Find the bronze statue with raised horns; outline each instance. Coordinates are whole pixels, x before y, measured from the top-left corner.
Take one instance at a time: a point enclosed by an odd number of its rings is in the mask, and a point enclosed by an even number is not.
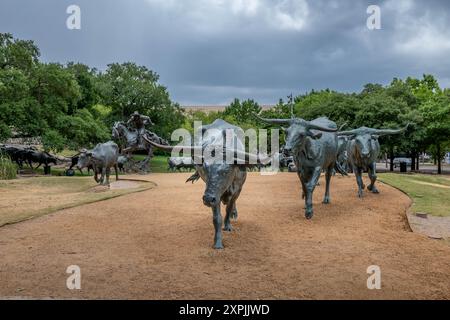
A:
[[[362,179],[362,173],[367,170],[371,182],[367,189],[373,193],[378,194],[379,192],[375,185],[377,179],[376,168],[376,164],[380,151],[379,137],[389,135],[396,135],[405,132],[408,126],[408,124],[405,128],[397,130],[381,129],[376,129],[364,127],[349,131],[339,132],[338,136],[348,138],[347,147],[348,163],[356,177],[358,188],[358,196],[362,199],[365,186]]]
[[[308,121],[299,118],[289,119],[266,119],[256,116],[259,120],[270,124],[282,126],[290,126],[286,129],[281,127],[286,133],[286,145],[284,148],[284,152],[293,154],[294,160],[302,187],[305,200],[305,217],[310,220],[313,216],[313,193],[318,183],[322,170],[326,172],[326,190],[323,203],[330,204],[330,183],[334,170],[335,170],[346,176],[346,173],[340,166],[337,161],[338,153],[338,141],[336,133],[338,129],[335,123],[326,118],[320,118],[312,121]]]

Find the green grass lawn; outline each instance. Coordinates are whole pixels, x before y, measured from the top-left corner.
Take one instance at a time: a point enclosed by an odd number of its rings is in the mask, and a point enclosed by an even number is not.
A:
[[[168,164],[167,159],[170,157],[166,156],[154,156],[150,164],[151,172],[154,173],[168,173]],[[138,161],[142,161],[147,157],[144,155],[135,155],[133,158]]]
[[[151,171],[154,173],[165,173],[169,172],[168,169],[168,163],[167,161],[168,157],[166,156],[156,156],[152,159],[151,164]]]
[[[422,212],[431,214],[435,216],[446,217],[450,216],[450,177],[439,176],[421,175],[417,174],[411,175],[404,175],[398,174],[386,173],[384,174],[379,174],[379,180],[403,191],[413,199],[414,203],[412,209],[413,213]]]

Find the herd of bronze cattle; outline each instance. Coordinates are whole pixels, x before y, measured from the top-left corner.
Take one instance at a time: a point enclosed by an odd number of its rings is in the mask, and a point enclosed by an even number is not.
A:
[[[83,150],[72,159],[72,167],[76,164],[79,170],[88,167],[94,171],[96,181],[104,185],[108,185],[111,168],[116,168],[116,179],[118,179],[118,166],[123,165],[123,161],[130,159],[130,155],[122,151],[142,149],[148,151],[148,158],[143,162],[145,168],[153,154],[151,148],[157,148],[168,152],[183,151],[185,157],[173,157],[168,160],[170,168],[195,168],[195,173],[186,181],[194,183],[201,178],[207,185],[203,197],[203,204],[212,209],[215,231],[214,248],[223,249],[222,230],[232,231],[231,219],[237,219],[238,214],[236,203],[245,182],[249,168],[260,168],[274,162],[275,156],[287,163],[286,158],[292,159],[292,166],[300,178],[305,204],[305,214],[307,219],[313,219],[313,194],[323,171],[326,179],[324,204],[330,204],[330,184],[332,176],[337,172],[345,176],[351,170],[356,176],[359,197],[363,197],[364,186],[362,172],[367,171],[370,179],[370,185],[366,188],[373,193],[380,193],[375,185],[377,179],[376,164],[380,151],[379,137],[403,133],[407,128],[397,130],[375,129],[364,127],[349,131],[340,131],[335,123],[327,118],[319,118],[310,122],[299,118],[285,119],[267,119],[255,116],[259,121],[280,127],[285,133],[286,139],[282,154],[278,153],[270,155],[252,154],[246,152],[241,128],[230,124],[220,119],[199,128],[193,145],[185,147],[174,147],[144,128],[139,136],[139,130],[130,129],[130,133],[125,138],[127,148],[122,149],[113,141],[97,145],[93,150]],[[50,161],[56,163],[56,158],[47,153],[43,153],[33,149],[20,149],[2,146],[2,151],[8,154],[21,165],[24,161],[31,166],[32,162],[43,163],[46,167]],[[223,222],[221,213],[221,202],[226,206],[226,214]],[[113,129],[113,138],[120,137],[117,123]],[[221,151],[221,156],[212,156],[217,150]],[[226,153],[228,157],[222,157]]]
[[[398,134],[405,132],[406,128],[398,130],[380,130],[363,127],[352,131],[340,132],[336,124],[325,117],[310,121],[297,118],[291,119],[266,119],[258,117],[260,121],[281,127],[286,132],[286,143],[282,153],[286,155],[292,155],[302,187],[305,201],[305,214],[307,219],[311,219],[313,215],[313,192],[318,183],[321,173],[325,171],[326,183],[326,189],[323,203],[330,204],[330,182],[335,171],[347,176],[347,168],[353,171],[356,177],[359,197],[363,197],[364,184],[362,178],[362,172],[368,171],[371,183],[367,188],[370,192],[379,193],[375,185],[376,179],[376,164],[380,151],[380,145],[378,140],[380,136]],[[267,156],[247,154],[241,136],[242,129],[219,119],[209,125],[201,127],[201,140],[195,141],[194,146],[182,148],[185,153],[190,151],[193,156],[196,172],[186,181],[194,183],[201,178],[206,184],[206,189],[203,196],[203,203],[212,209],[215,232],[214,243],[214,249],[223,249],[222,231],[232,231],[231,219],[236,219],[238,215],[236,202],[241,192],[247,176],[247,170],[249,166],[257,166],[270,162],[271,158]],[[229,132],[234,132],[234,142],[232,152],[235,158],[231,162],[228,158],[218,157],[206,158],[205,154],[219,150],[229,152],[227,144]],[[181,148],[150,142],[154,147],[170,152]],[[226,207],[226,214],[223,222],[221,213],[221,201]],[[257,159],[251,163],[249,159]]]

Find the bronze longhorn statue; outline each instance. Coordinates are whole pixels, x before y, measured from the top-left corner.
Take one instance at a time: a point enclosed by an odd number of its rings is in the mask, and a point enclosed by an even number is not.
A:
[[[313,216],[313,203],[312,199],[314,190],[318,183],[322,170],[326,172],[326,191],[323,203],[330,204],[330,186],[331,178],[335,170],[342,174],[347,175],[337,162],[338,150],[338,141],[336,133],[338,129],[335,123],[326,118],[320,118],[312,121],[308,121],[299,118],[289,119],[265,119],[257,116],[258,119],[267,123],[281,126],[286,125],[290,128],[282,128],[286,133],[286,145],[284,149],[286,153],[292,152],[297,169],[297,173],[301,182],[303,193],[305,200],[305,217],[310,220]]]
[[[365,186],[362,179],[362,173],[367,170],[371,183],[368,187],[368,190],[373,193],[378,194],[379,192],[375,185],[377,179],[376,170],[376,164],[380,151],[379,137],[387,135],[396,135],[405,132],[408,126],[399,130],[377,129],[363,127],[349,131],[339,132],[338,136],[348,138],[347,146],[348,164],[352,168],[357,180],[358,190],[358,196],[362,199]]]

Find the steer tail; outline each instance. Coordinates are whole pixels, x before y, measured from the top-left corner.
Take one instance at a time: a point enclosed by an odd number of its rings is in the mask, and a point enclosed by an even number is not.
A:
[[[343,176],[348,176],[348,174],[342,167],[337,160],[335,163],[335,170],[341,174]]]

